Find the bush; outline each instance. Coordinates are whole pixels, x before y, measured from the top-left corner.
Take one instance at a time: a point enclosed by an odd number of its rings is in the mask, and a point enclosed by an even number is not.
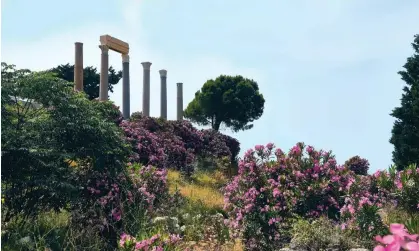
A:
[[[389,226],[390,224],[394,223],[398,223],[402,224],[407,228],[410,233],[419,233],[419,210],[416,212],[408,212],[394,205],[390,206],[387,206],[381,213],[384,223]]]
[[[409,212],[417,212],[419,208],[419,167],[412,165],[401,171],[397,171],[396,167],[392,167],[387,171],[377,171],[374,175],[377,179],[378,186],[386,190],[393,195],[398,205]]]
[[[362,158],[358,156],[354,156],[345,162],[345,166],[354,172],[355,174],[360,175],[367,175],[368,173],[369,168],[369,164],[368,160]]]
[[[72,84],[46,73],[36,73],[24,74],[12,66],[2,65],[2,134],[1,146],[2,150],[2,195],[5,199],[3,206],[4,218],[6,222],[18,215],[25,217],[35,217],[38,213],[53,210],[58,211],[63,208],[69,209],[76,204],[80,204],[84,185],[89,173],[96,171],[101,172],[106,169],[113,175],[123,170],[124,164],[129,153],[129,149],[119,128],[109,118],[115,115],[112,102],[90,102],[83,93],[74,92]],[[71,165],[75,162],[84,163],[79,168]]]
[[[344,229],[348,228],[358,233],[360,238],[366,240],[371,240],[372,237],[383,232],[385,228],[381,218],[378,213],[380,208],[381,208],[389,202],[390,196],[388,192],[377,186],[376,178],[372,176],[356,176],[354,179],[349,188],[345,199],[345,203],[340,210],[341,214],[342,226]]]
[[[335,223],[324,217],[318,219],[311,222],[301,219],[297,221],[293,224],[292,231],[292,237],[290,245],[291,249],[302,250],[311,250],[315,251],[320,250],[343,250],[345,251],[351,248],[359,247],[359,245],[336,225]]]
[[[168,121],[149,117],[145,117],[140,113],[134,113],[129,121],[122,121],[121,126],[133,148],[134,152],[131,157],[131,161],[141,163],[144,165],[154,165],[163,168],[173,168],[181,171],[185,173],[189,176],[193,173],[194,167],[199,159],[207,159],[214,160],[226,157],[231,159],[235,157],[240,150],[238,141],[233,138],[212,130],[204,130],[200,131],[193,127],[191,123],[187,121]]]
[[[124,233],[134,235],[147,230],[151,225],[150,217],[157,214],[166,204],[171,202],[171,197],[168,192],[168,187],[166,184],[166,170],[160,170],[151,166],[143,167],[135,164],[127,168],[127,172],[122,172],[115,178],[110,175],[106,172],[102,173],[95,173],[90,176],[85,195],[86,201],[78,208],[73,208],[73,222],[82,228],[85,226],[96,228],[99,233],[115,247],[120,234]]]
[[[342,166],[338,166],[330,152],[316,151],[311,145],[305,148],[303,143],[298,143],[286,154],[280,149],[275,150],[273,143],[265,146],[260,145],[246,152],[244,158],[239,164],[239,173],[225,189],[225,209],[230,214],[229,225],[234,229],[243,230],[245,245],[248,250],[271,250],[281,246],[281,237],[280,230],[287,227],[289,219],[296,215],[307,218],[314,218],[325,215],[332,219],[338,219],[340,209],[343,203],[342,197],[353,181],[353,172]],[[303,154],[304,148],[307,154]],[[272,158],[276,155],[276,160]]]

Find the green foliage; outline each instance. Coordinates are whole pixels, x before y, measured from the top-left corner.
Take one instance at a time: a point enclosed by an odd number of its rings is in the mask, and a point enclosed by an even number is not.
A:
[[[405,225],[408,230],[409,233],[419,233],[419,211],[413,212],[408,212],[400,208],[400,207],[393,206],[391,207],[385,208],[385,210],[383,210],[383,219],[387,226],[393,223],[397,223]]]
[[[4,208],[7,212],[4,219],[6,222],[19,213],[24,216],[35,216],[38,212],[53,209],[57,211],[63,208],[68,208],[74,202],[78,200],[85,181],[92,170],[101,171],[106,169],[111,173],[116,173],[122,170],[125,157],[129,155],[129,150],[124,141],[120,130],[113,121],[107,119],[114,113],[114,106],[110,103],[90,102],[83,93],[74,92],[72,84],[55,76],[48,72],[33,73],[23,70],[16,70],[14,66],[2,63],[1,103],[2,111],[2,133],[1,137],[2,159],[1,175],[2,179],[2,195],[5,199]],[[71,167],[73,161],[84,164],[79,167]]]
[[[386,232],[386,228],[379,214],[379,208],[376,206],[371,206],[367,205],[362,207],[357,216],[356,220],[356,224],[359,228],[358,230],[360,234],[359,239],[366,241],[370,241],[377,235],[381,235]]]
[[[299,250],[311,250],[315,251],[322,250],[348,250],[351,248],[358,246],[356,242],[345,233],[331,221],[326,218],[322,217],[317,220],[311,222],[302,219],[298,220],[293,224],[292,232],[291,248]]]
[[[400,171],[410,164],[414,164],[419,165],[419,34],[417,34],[412,45],[414,49],[414,54],[408,58],[404,66],[403,66],[405,70],[397,72],[401,75],[402,80],[406,82],[406,86],[403,88],[403,92],[401,100],[401,106],[394,108],[391,114],[396,120],[393,127],[390,143],[394,145],[393,160]]]
[[[98,73],[96,68],[90,66],[84,68],[83,73],[83,82],[84,92],[89,96],[87,97],[91,100],[99,97],[100,73]],[[74,65],[67,64],[65,65],[60,65],[50,70],[52,72],[56,74],[60,78],[65,80],[69,82],[74,82]],[[117,72],[113,67],[109,67],[109,81],[108,90],[113,93],[113,86],[119,82],[122,77],[122,72],[120,71]]]
[[[252,128],[254,124],[248,124],[260,118],[263,113],[265,100],[259,90],[258,84],[255,81],[238,76],[228,76],[222,75],[213,80],[208,80],[203,86],[200,91],[196,92],[195,97],[189,104],[184,113],[184,116],[194,122],[201,125],[211,125],[213,129],[218,131],[222,123],[236,132],[242,130],[246,130]]]
[[[27,220],[26,224],[20,224],[19,216],[9,223],[6,228],[2,227],[2,235],[1,240],[2,246],[2,250],[8,251],[21,250],[96,250],[106,250],[105,244],[95,233],[92,229],[86,229],[81,231],[70,224],[70,214],[64,211],[59,213],[49,212],[45,212],[32,219]]]

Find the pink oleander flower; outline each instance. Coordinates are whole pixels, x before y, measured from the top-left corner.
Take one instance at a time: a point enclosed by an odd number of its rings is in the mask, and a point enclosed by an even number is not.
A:
[[[400,180],[396,180],[395,183],[396,187],[400,190],[403,188],[402,182]]]
[[[375,240],[381,244],[383,244],[386,246],[379,245],[374,248],[374,251],[397,251],[402,250],[415,251],[419,251],[419,239],[417,234],[408,234],[407,230],[403,224],[390,224],[390,231],[392,235],[388,235],[383,237],[379,236],[375,236]]]

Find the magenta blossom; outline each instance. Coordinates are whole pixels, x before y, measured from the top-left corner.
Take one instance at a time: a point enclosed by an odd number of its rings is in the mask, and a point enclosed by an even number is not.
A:
[[[417,233],[413,235],[408,233],[404,225],[402,224],[390,224],[390,231],[392,235],[388,235],[383,237],[380,236],[376,236],[375,239],[378,242],[386,246],[379,245],[374,248],[374,251],[397,251],[402,250],[415,251],[419,251],[419,241]]]

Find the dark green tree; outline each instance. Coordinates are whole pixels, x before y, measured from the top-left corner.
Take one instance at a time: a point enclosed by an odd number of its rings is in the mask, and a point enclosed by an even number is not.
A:
[[[196,92],[195,97],[189,104],[184,112],[184,116],[194,122],[200,125],[210,125],[213,129],[218,131],[222,123],[227,127],[231,128],[235,132],[252,128],[254,124],[249,124],[260,117],[263,113],[265,100],[259,90],[258,84],[254,81],[240,76],[230,76],[222,75],[213,80],[208,80],[203,86],[200,91]]]
[[[122,132],[115,123],[118,119],[115,108],[111,102],[88,101],[85,94],[73,91],[73,84],[57,77],[52,72],[30,72],[26,70],[16,70],[15,66],[2,63],[1,76],[1,107],[2,111],[1,122],[2,131],[1,136],[1,166],[2,196],[6,199],[1,210],[6,210],[5,217],[6,222],[16,215],[31,216],[36,216],[38,212],[53,209],[67,208],[80,199],[85,185],[83,181],[89,178],[89,173],[107,170],[112,173],[118,173],[123,169],[126,158],[131,152],[123,137]],[[84,164],[77,167],[71,165],[75,162]]]
[[[91,100],[96,98],[100,96],[99,95],[100,73],[98,73],[96,68],[90,66],[84,68],[83,74],[83,78],[84,92],[89,96],[87,97]],[[74,65],[67,64],[65,65],[60,65],[50,70],[52,72],[56,74],[60,78],[65,80],[69,82],[74,82]],[[113,92],[113,86],[119,82],[122,77],[122,72],[120,71],[117,72],[113,67],[109,67],[109,83],[108,87],[110,92]]]
[[[401,75],[402,80],[406,82],[406,86],[403,88],[403,92],[401,100],[401,106],[394,108],[391,114],[396,120],[393,127],[390,143],[394,145],[393,160],[399,170],[403,170],[410,164],[414,164],[419,165],[419,34],[414,36],[414,41],[412,44],[414,50],[414,54],[410,57],[407,58],[407,61],[403,67],[405,69],[397,73]]]

